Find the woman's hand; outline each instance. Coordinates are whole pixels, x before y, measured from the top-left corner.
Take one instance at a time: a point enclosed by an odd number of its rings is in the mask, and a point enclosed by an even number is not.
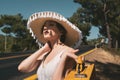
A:
[[[45,44],[42,48],[45,54],[45,52],[50,52],[51,50],[49,42],[45,43]]]
[[[62,58],[65,59],[68,57],[73,58],[77,63],[77,60],[78,56],[74,54],[76,53],[80,50],[78,49],[71,49],[69,50],[64,53],[63,52]]]

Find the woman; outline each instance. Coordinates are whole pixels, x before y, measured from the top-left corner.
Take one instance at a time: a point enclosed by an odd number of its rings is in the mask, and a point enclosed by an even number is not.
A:
[[[45,12],[42,12],[36,13],[31,16],[28,21],[28,28],[32,34],[33,37],[37,39],[37,41],[41,48],[34,53],[30,56],[21,62],[19,66],[18,65],[18,70],[22,71],[23,72],[30,72],[36,69],[37,69],[37,72],[38,80],[63,80],[65,76],[71,70],[74,65],[75,61],[77,61],[77,56],[74,54],[78,52],[78,49],[71,48],[74,47],[78,47],[80,44],[82,36],[81,35],[81,31],[75,26],[66,19],[61,15],[57,13],[48,11]],[[44,46],[41,45],[44,44]]]

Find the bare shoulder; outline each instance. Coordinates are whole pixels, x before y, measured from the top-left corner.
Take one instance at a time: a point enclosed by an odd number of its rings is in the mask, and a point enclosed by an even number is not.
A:
[[[75,49],[66,45],[62,48],[66,49],[66,51],[70,51],[68,52],[75,50]]]

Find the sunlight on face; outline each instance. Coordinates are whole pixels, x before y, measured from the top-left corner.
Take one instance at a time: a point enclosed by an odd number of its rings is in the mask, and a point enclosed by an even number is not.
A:
[[[60,32],[56,25],[57,23],[53,21],[46,21],[43,27],[43,34],[45,39],[49,40],[53,39],[57,39],[60,38]]]

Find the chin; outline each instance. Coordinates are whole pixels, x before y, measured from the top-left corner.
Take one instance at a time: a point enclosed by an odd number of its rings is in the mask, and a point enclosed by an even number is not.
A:
[[[51,40],[51,37],[45,37],[43,38],[47,41]]]
[[[51,36],[49,35],[45,35],[44,38],[51,38]]]

